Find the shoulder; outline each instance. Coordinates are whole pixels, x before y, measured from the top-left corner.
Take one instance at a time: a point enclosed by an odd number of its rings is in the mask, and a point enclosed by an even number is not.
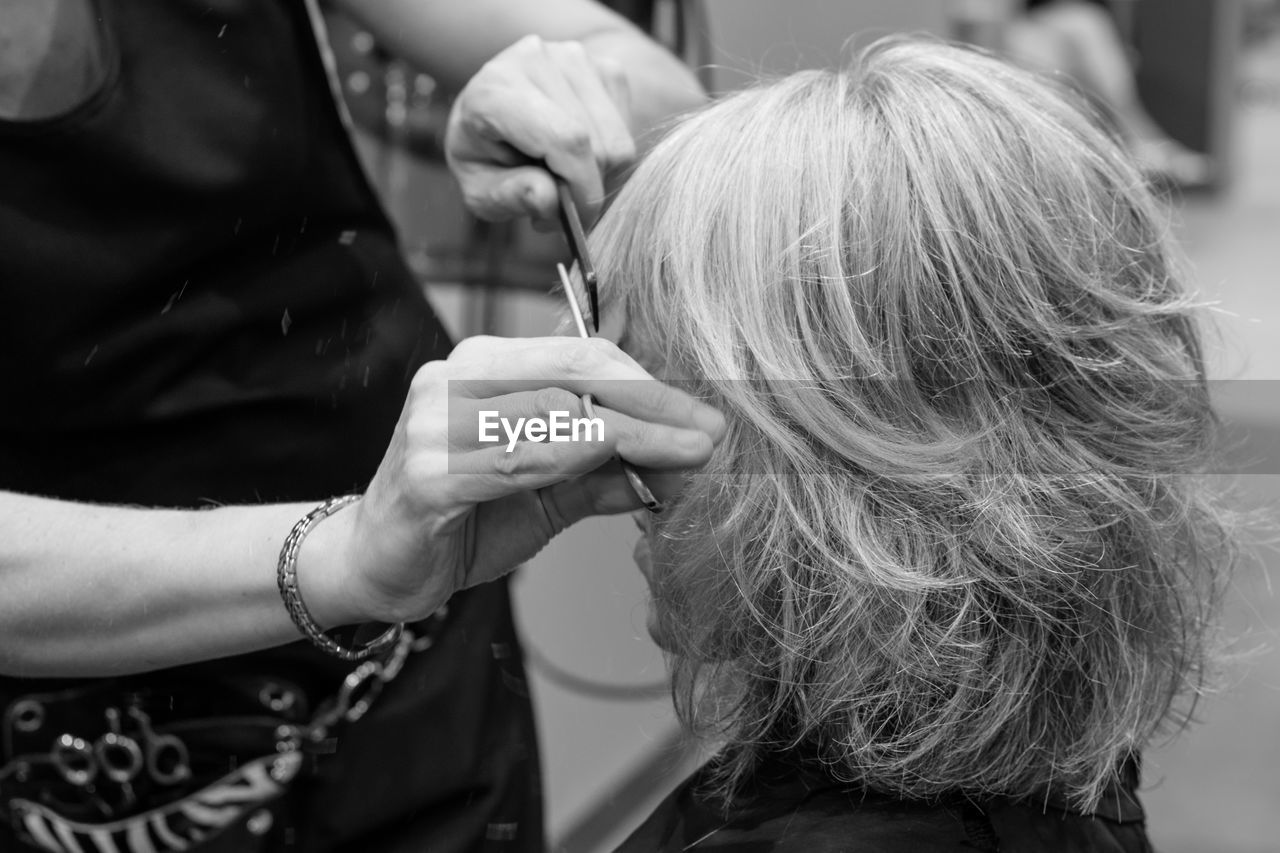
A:
[[[818,786],[798,775],[758,792],[747,802],[725,809],[698,793],[703,774],[695,774],[670,795],[619,849],[619,853],[652,853],[656,851],[713,851],[717,853],[943,853],[996,850],[971,831],[974,826],[986,826],[979,816],[971,822],[964,807],[941,804],[909,803],[850,786],[829,783]]]
[[[1059,804],[994,799],[977,804],[958,799],[940,802],[906,801],[792,767],[754,781],[749,792],[729,806],[705,794],[708,771],[704,768],[675,789],[619,849],[619,853],[698,851],[706,853],[974,853],[1108,850],[1129,853],[1151,853],[1142,808],[1136,796],[1136,768],[1134,764],[1092,814],[1075,814]]]

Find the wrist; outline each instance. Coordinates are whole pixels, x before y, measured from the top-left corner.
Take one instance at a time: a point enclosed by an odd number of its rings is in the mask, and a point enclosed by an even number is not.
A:
[[[366,642],[355,644],[349,639],[338,637],[343,631],[327,631],[316,621],[316,617],[303,599],[298,581],[298,563],[302,545],[315,525],[360,500],[360,495],[348,495],[330,499],[309,512],[294,525],[282,546],[277,565],[277,584],[286,609],[300,632],[315,646],[330,655],[348,661],[362,661],[386,651],[401,641],[405,627],[403,622],[390,625],[380,634]],[[322,619],[340,624],[346,621],[341,604],[345,599],[342,580],[347,573],[322,572],[316,571],[312,581],[321,580],[313,589],[318,595]],[[323,583],[325,579],[337,579],[337,583]]]
[[[356,516],[360,509],[358,503],[340,510],[314,524],[301,544],[296,562],[297,585],[299,593],[314,622],[324,631],[339,627],[368,621],[371,617],[359,611],[356,598],[349,591],[349,578],[351,562],[348,556]]]

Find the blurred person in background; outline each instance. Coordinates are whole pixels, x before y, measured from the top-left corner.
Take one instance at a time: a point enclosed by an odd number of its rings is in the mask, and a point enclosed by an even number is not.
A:
[[[333,98],[316,8],[302,0],[5,0],[0,3],[0,367],[4,404],[0,409],[0,850],[540,851],[543,847],[537,749],[504,575],[578,517],[639,506],[617,466],[601,468],[615,452],[653,468],[696,466],[707,458],[720,424],[717,414],[674,390],[627,382],[599,394],[608,442],[529,445],[511,456],[492,446],[449,444],[447,415],[490,408],[531,415],[549,398],[576,400],[598,378],[647,376],[609,343],[560,339],[451,341],[400,258],[396,238],[359,166]],[[704,98],[690,71],[620,17],[587,0],[437,2],[363,0],[345,5],[375,36],[459,93],[448,127],[447,154],[470,207],[485,218],[555,218],[557,173],[590,215],[648,127]],[[471,379],[491,379],[496,401],[468,389]]]
[[[1150,851],[1138,790],[1140,753],[1158,734],[1182,727],[1211,670],[1215,608],[1235,551],[1232,516],[1200,476],[1211,460],[1214,428],[1195,307],[1158,205],[1129,155],[1081,109],[1083,102],[996,58],[939,43],[893,40],[875,45],[845,71],[807,71],[727,97],[683,122],[643,161],[591,237],[621,346],[657,375],[678,380],[727,415],[727,436],[661,517],[642,516],[637,558],[651,588],[650,631],[669,655],[677,710],[719,752],[664,802],[621,848],[639,851]]]
[[[1104,0],[956,0],[952,10],[962,22],[970,22],[975,43],[999,51],[1028,68],[1062,75],[1089,95],[1112,121],[1148,177],[1183,186],[1206,184],[1213,177],[1212,159],[1181,144],[1160,127],[1142,104],[1127,47]]]

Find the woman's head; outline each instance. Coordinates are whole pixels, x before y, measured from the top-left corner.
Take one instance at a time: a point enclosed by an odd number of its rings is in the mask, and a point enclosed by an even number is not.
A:
[[[1157,206],[1121,150],[1062,94],[995,59],[933,43],[892,41],[875,45],[844,72],[806,72],[725,98],[680,124],[643,163],[592,236],[606,300],[629,317],[624,344],[660,372],[688,379],[729,415],[729,436],[655,530],[652,578],[656,619],[672,655],[678,704],[689,720],[730,738],[742,773],[763,751],[799,747],[845,777],[903,795],[1057,792],[1089,805],[1123,758],[1175,715],[1175,700],[1200,681],[1207,618],[1227,540],[1213,504],[1191,475],[1208,453],[1211,425],[1197,335]]]

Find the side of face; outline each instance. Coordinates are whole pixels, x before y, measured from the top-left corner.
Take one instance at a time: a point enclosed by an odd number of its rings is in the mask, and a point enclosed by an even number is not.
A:
[[[654,602],[652,553],[651,538],[654,534],[648,510],[638,510],[631,514],[640,533],[633,550],[633,560],[649,587],[650,593],[650,602],[646,616],[646,627],[651,637],[659,647],[665,648],[660,618]]]

